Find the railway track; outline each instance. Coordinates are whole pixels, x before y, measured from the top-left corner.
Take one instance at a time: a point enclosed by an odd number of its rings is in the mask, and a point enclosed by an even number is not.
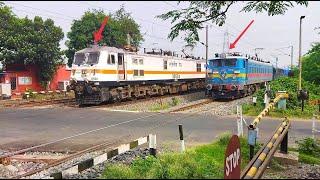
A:
[[[128,135],[120,138],[116,140],[113,140],[100,144],[94,146],[71,154],[68,156],[45,164],[45,166],[35,169],[29,170],[31,171],[26,171],[26,173],[15,176],[14,178],[24,178],[43,171],[43,172],[51,168],[55,168],[61,165],[71,161],[84,155],[93,152],[101,151],[110,147],[118,143],[131,137],[136,136],[136,132],[132,132]],[[173,119],[169,121],[162,121],[155,123],[153,127],[146,129],[147,132],[151,132],[159,127],[163,127],[164,125],[171,124],[189,117],[198,115],[200,113],[211,111],[212,106],[206,106],[204,105],[209,104],[212,102],[216,102],[209,99],[205,99],[205,100],[179,108],[170,112],[177,112],[184,111],[195,108],[195,110],[191,113],[186,114],[183,116],[176,119]],[[67,138],[62,139],[60,141],[73,138],[82,135],[95,132],[104,129],[135,121],[141,119],[147,118],[153,116],[157,116],[165,113],[159,113],[151,115],[141,117],[105,127],[78,134]],[[22,154],[29,151],[29,152],[37,147],[34,146],[21,151],[16,151],[18,152],[14,154]],[[145,101],[152,100],[156,98],[164,98],[164,96],[159,97],[155,97],[141,100]],[[5,159],[10,159],[11,156],[7,154],[7,157],[2,157],[2,164]],[[117,105],[122,104],[128,102],[119,102],[111,105]],[[60,140],[49,143],[42,145],[47,145],[50,144],[59,142]],[[203,106],[202,108],[196,108],[195,107]],[[169,95],[165,97],[172,97],[172,95]],[[222,104],[229,103],[230,102],[226,102]],[[178,96],[180,95],[175,95]]]
[[[73,98],[65,98],[61,99],[46,100],[38,101],[33,101],[35,100],[26,101],[18,102],[20,101],[5,102],[2,104],[1,105],[1,106],[6,107],[30,107],[39,106],[55,104],[59,104],[70,105],[74,104],[75,106],[75,99]]]
[[[212,102],[214,101],[210,99],[205,99],[205,100],[200,102],[184,106],[177,109],[174,109],[168,112],[177,112],[184,111],[197,107],[207,104],[211,103]]]
[[[169,94],[161,96],[154,96],[141,98],[129,100],[126,100],[114,102],[110,102],[97,105],[92,105],[80,106],[75,104],[70,105],[73,107],[86,108],[98,108],[113,107],[125,105],[127,105],[144,102],[150,101],[154,101],[159,100],[170,97],[172,98],[182,96],[180,95],[185,95],[200,92],[204,90],[197,90],[199,91],[195,91],[185,92],[181,94]]]

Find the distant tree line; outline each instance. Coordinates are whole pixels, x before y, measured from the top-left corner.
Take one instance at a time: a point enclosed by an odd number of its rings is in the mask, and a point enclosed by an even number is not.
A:
[[[40,69],[38,73],[42,85],[46,86],[47,82],[51,80],[57,68],[63,61],[62,55],[65,55],[68,59],[68,66],[72,64],[73,58],[76,51],[87,47],[93,43],[93,32],[99,28],[105,16],[109,16],[109,21],[103,32],[103,38],[99,45],[104,44],[108,46],[123,47],[126,43],[127,34],[131,34],[131,44],[137,47],[139,47],[144,39],[140,31],[140,27],[132,17],[130,13],[126,12],[123,6],[114,13],[106,13],[101,10],[86,11],[82,17],[78,20],[73,20],[70,32],[67,33],[68,39],[65,44],[69,49],[62,51],[58,45],[63,38],[64,34],[61,28],[55,25],[52,19],[43,20],[42,17],[36,16],[31,20],[27,17],[21,18],[17,17],[12,11],[10,7],[6,6],[4,2],[0,2],[0,61],[4,66],[17,63],[22,64],[36,64]],[[203,22],[211,22],[221,26],[225,21],[227,12],[229,7],[240,2],[236,1],[191,1],[188,8],[180,10],[174,10],[158,16],[164,20],[172,18],[171,23],[179,22],[172,27],[169,35],[169,39],[174,40],[182,30],[187,33],[186,41],[189,45],[199,40],[198,32],[202,27]],[[295,6],[291,1],[247,1],[241,11],[250,12],[260,12],[267,11],[269,15],[273,15],[284,14],[287,9]],[[304,62],[312,64],[318,52],[319,44],[316,44]],[[308,5],[307,1],[294,1],[298,5]],[[309,78],[315,78],[313,73]],[[319,78],[314,80],[319,83]]]

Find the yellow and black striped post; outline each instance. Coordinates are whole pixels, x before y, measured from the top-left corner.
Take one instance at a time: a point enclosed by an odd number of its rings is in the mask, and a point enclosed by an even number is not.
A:
[[[256,159],[252,159],[252,161],[247,165],[250,165],[250,167],[246,167],[247,171],[242,176],[242,178],[247,179],[251,179],[261,175],[262,171],[264,171],[267,165],[266,161],[270,161],[271,158],[276,149],[280,142],[280,140],[283,147],[284,149],[285,147],[287,152],[287,147],[288,139],[287,141],[288,132],[288,128],[290,124],[289,120],[286,117],[285,119],[281,124],[272,137],[265,146],[264,145],[262,152],[260,149],[260,153]],[[256,173],[260,170],[259,174]]]

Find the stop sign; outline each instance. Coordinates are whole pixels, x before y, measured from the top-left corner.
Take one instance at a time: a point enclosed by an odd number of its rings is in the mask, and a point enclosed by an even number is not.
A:
[[[241,158],[240,143],[239,139],[237,135],[233,135],[229,141],[229,143],[225,152],[224,169],[224,179],[240,179],[240,173],[241,169],[240,168],[241,162]]]

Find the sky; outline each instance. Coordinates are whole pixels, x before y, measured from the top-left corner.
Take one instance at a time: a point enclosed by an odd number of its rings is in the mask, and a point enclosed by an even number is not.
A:
[[[240,52],[244,54],[254,55],[255,51],[264,61],[270,61],[274,64],[277,57],[278,59],[278,67],[286,67],[290,65],[291,61],[289,46],[293,45],[293,64],[297,66],[298,60],[299,34],[299,19],[302,15],[306,16],[302,23],[302,54],[304,54],[310,49],[313,42],[320,42],[320,29],[315,31],[315,28],[320,26],[320,2],[310,1],[308,7],[302,6],[296,6],[288,10],[285,15],[269,16],[265,13],[261,13],[257,14],[253,12],[248,13],[240,12],[245,2],[240,2],[231,7],[227,14],[227,20],[225,25],[220,27],[208,21],[208,35],[209,59],[213,57],[215,53],[221,53],[223,50],[223,43],[225,38],[231,44],[252,19],[254,22],[251,26],[238,42],[232,51]],[[65,37],[60,43],[61,49],[67,49],[64,44],[67,39],[67,32],[69,32],[74,19],[80,19],[84,12],[93,9],[102,9],[108,13],[112,13],[119,9],[121,5],[124,5],[126,11],[131,13],[132,16],[140,26],[140,30],[144,36],[145,41],[141,45],[141,49],[146,48],[160,48],[168,50],[173,50],[181,54],[185,43],[180,37],[172,42],[167,37],[172,26],[171,21],[164,21],[154,17],[172,10],[187,7],[188,2],[183,2],[179,4],[175,1],[64,1],[4,1],[5,4],[13,8],[13,12],[19,17],[27,17],[32,18],[37,15],[43,17],[44,19],[49,18],[53,19],[56,25],[61,27],[65,33]],[[196,56],[205,57],[205,46],[199,43],[193,50],[187,49],[189,53]],[[200,41],[205,42],[205,29],[199,30]]]

